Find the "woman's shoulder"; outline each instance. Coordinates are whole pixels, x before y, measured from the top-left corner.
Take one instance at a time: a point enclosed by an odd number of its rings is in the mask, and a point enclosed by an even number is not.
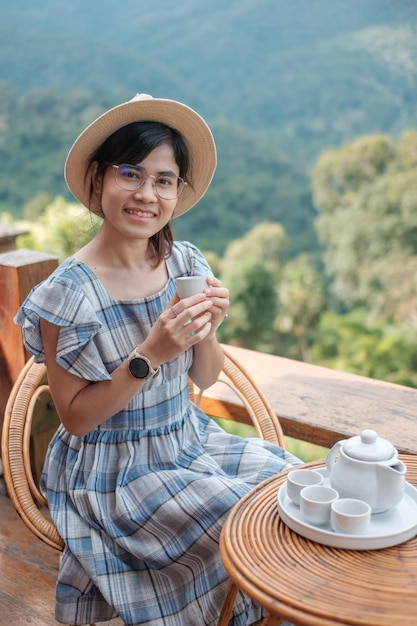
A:
[[[197,246],[187,241],[175,241],[173,247],[169,262],[173,276],[188,275],[204,275],[212,272],[203,254]]]
[[[74,316],[78,317],[81,311],[85,312],[85,306],[97,311],[101,306],[100,302],[102,298],[99,286],[92,271],[88,267],[71,257],[62,262],[44,281],[32,288],[22,305],[21,311],[27,314],[29,309],[36,311],[38,315],[54,313],[54,317],[61,317],[67,320]]]
[[[197,246],[188,241],[184,240],[177,240],[173,242],[173,247],[172,254],[174,255],[179,254],[188,256],[192,256],[196,252],[201,253]]]
[[[96,294],[98,290],[97,284],[98,280],[93,271],[84,264],[73,257],[69,257],[64,261],[43,281],[32,289],[32,292],[43,292],[46,290],[50,293],[53,291],[60,292],[61,290],[74,292],[81,291],[86,295],[91,292]]]
[[[74,257],[68,257],[54,270],[47,280],[53,281],[56,280],[71,280],[77,282],[89,279],[90,281],[94,274],[90,268],[81,261],[80,261]]]

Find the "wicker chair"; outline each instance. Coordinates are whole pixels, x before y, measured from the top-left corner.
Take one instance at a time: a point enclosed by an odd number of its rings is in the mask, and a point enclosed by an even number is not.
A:
[[[39,471],[35,471],[33,460],[33,435],[32,430],[34,413],[54,411],[53,405],[48,386],[45,365],[37,363],[31,358],[26,364],[15,383],[9,397],[5,412],[2,439],[2,457],[6,486],[12,503],[24,523],[36,536],[55,550],[62,551],[64,546],[63,540],[48,515],[47,504],[37,485]],[[244,369],[225,351],[225,362],[219,380],[233,390],[241,400],[259,436],[284,447],[284,437],[280,423],[267,401],[255,383]],[[190,383],[190,394],[193,400],[200,404],[203,398],[202,392],[196,392]],[[58,419],[55,412],[56,424]]]

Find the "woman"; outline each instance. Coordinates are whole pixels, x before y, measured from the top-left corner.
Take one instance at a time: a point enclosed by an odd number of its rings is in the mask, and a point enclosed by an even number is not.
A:
[[[259,440],[229,436],[189,400],[188,376],[202,389],[215,382],[224,361],[215,331],[228,312],[228,290],[215,278],[201,252],[188,242],[173,242],[171,220],[190,209],[204,194],[217,166],[213,136],[203,119],[186,105],[141,94],[103,114],[81,133],[70,150],[65,166],[66,183],[79,201],[102,218],[101,228],[90,242],[65,262],[28,296],[15,319],[22,329],[25,344],[39,362],[46,362],[52,396],[62,423],[49,447],[41,482],[55,523],[65,542],[56,591],[56,620],[77,625],[102,621],[119,615],[126,625],[171,626],[216,625],[227,581],[218,550],[220,530],[229,510],[253,485],[299,461],[280,448]],[[207,275],[207,288],[203,293],[180,300],[175,289],[175,278],[186,275]],[[253,624],[263,616],[259,608],[241,593],[236,602],[232,623],[236,625]]]

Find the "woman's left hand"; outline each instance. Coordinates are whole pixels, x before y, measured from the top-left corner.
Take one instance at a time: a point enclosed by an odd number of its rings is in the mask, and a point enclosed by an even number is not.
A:
[[[209,287],[204,291],[213,303],[210,309],[210,313],[212,314],[212,321],[211,319],[212,327],[208,336],[215,334],[216,331],[219,326],[227,316],[228,309],[230,304],[229,299],[229,290],[223,286],[221,281],[219,279],[212,277],[208,277],[207,280]]]

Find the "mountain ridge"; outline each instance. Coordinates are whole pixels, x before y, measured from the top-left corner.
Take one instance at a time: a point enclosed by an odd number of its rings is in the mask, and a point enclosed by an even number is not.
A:
[[[127,0],[121,5],[113,0],[92,0],[86,5],[79,0],[69,4],[61,0],[38,0],[35,7],[22,0],[1,7],[0,75],[21,94],[37,87],[103,89],[114,95],[115,104],[120,96],[129,97],[138,91],[185,101],[210,119],[225,118],[248,127],[277,131],[289,151],[307,164],[311,164],[318,152],[329,144],[335,145],[367,132],[395,133],[417,124],[417,113],[413,102],[417,96],[417,66],[411,62],[417,55],[414,33],[417,25],[417,4],[409,0],[397,0],[394,7],[391,0],[298,0],[296,4],[283,0],[230,0],[226,2],[218,0],[183,0],[174,5],[167,0],[159,0],[157,12],[143,0]],[[341,123],[343,115],[349,123]]]
[[[0,7],[0,75],[5,85],[0,111],[6,111],[8,85],[17,95],[15,110],[7,111],[9,125],[22,124],[20,137],[0,137],[0,148],[5,160],[0,201],[21,213],[28,192],[36,193],[48,183],[47,193],[62,192],[62,179],[57,183],[68,136],[72,137],[104,109],[131,98],[138,91],[186,102],[205,117],[217,136],[220,166],[226,173],[226,179],[216,175],[212,189],[201,205],[213,219],[205,231],[208,240],[218,230],[225,246],[224,232],[240,234],[258,218],[267,219],[281,220],[302,241],[311,234],[314,211],[308,192],[308,172],[322,150],[347,143],[361,135],[380,133],[396,136],[409,127],[417,127],[417,39],[417,3],[413,0],[302,0],[200,0],[160,1],[152,8],[147,1],[82,0],[37,0],[36,5],[19,0]],[[13,178],[20,157],[10,153],[26,142],[30,144],[38,161],[31,166],[29,189],[21,190]],[[263,174],[263,152],[281,173],[272,183],[274,198],[264,194],[261,206],[257,206],[251,171],[258,181]],[[33,121],[50,130],[44,145],[53,147],[50,156],[42,153],[42,136],[34,136],[30,115],[35,107],[41,118]],[[72,100],[55,121],[44,119],[49,98]],[[241,150],[253,151],[258,161],[241,162]],[[291,175],[286,174],[282,155],[293,165]],[[242,188],[234,188],[234,180],[238,178]],[[194,232],[199,231],[199,223],[193,223]],[[60,133],[59,140],[52,137],[52,133]],[[50,115],[58,114],[52,107]]]

